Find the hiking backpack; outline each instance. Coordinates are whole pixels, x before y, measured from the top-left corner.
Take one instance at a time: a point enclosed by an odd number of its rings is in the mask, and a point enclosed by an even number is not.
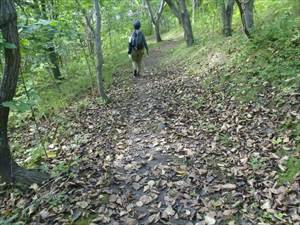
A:
[[[143,33],[139,31],[134,31],[132,35],[131,42],[131,46],[132,44],[133,49],[138,50],[142,49],[146,46],[144,46]]]

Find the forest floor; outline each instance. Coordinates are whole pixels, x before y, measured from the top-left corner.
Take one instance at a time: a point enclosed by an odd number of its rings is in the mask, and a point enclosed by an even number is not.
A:
[[[285,224],[300,224],[299,210],[300,198],[299,175],[292,184],[283,184],[277,181],[281,169],[283,170],[285,158],[278,154],[273,139],[277,126],[278,115],[267,107],[250,104],[240,105],[221,93],[214,94],[206,92],[201,86],[201,77],[186,75],[184,69],[172,65],[160,67],[164,50],[176,47],[177,42],[171,40],[152,50],[150,57],[145,57],[145,71],[141,77],[135,78],[123,75],[131,72],[128,68],[115,74],[115,81],[110,93],[113,102],[108,105],[100,104],[96,99],[84,101],[79,107],[77,103],[62,113],[64,130],[59,133],[53,123],[45,123],[42,132],[47,133],[54,140],[50,147],[58,155],[49,159],[50,168],[59,168],[58,175],[41,187],[33,185],[31,191],[21,194],[17,192],[10,194],[0,190],[1,205],[0,210],[3,217],[15,212],[16,216],[13,220],[30,224],[109,224],[113,225],[156,224],[201,225],[228,224],[232,225]],[[29,129],[28,134],[22,137],[23,143],[31,143],[33,129]]]

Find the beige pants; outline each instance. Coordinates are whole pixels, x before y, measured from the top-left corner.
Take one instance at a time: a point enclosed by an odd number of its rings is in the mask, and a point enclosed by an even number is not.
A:
[[[139,75],[142,70],[142,60],[144,53],[144,49],[140,49],[142,50],[133,50],[131,56],[130,56],[132,61],[133,69],[134,70],[136,70]]]

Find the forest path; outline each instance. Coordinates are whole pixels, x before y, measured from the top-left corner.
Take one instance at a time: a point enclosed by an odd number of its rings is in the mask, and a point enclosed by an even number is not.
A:
[[[187,193],[191,191],[195,194],[198,187],[194,187],[187,176],[189,169],[188,165],[191,157],[200,147],[200,141],[193,138],[189,138],[187,134],[182,132],[187,132],[188,124],[178,122],[178,129],[172,128],[173,122],[177,123],[176,113],[177,101],[163,91],[165,87],[175,74],[171,72],[170,77],[165,69],[161,74],[160,62],[162,49],[154,49],[149,57],[145,57],[145,69],[141,77],[133,78],[130,98],[124,101],[119,102],[119,112],[122,116],[122,120],[127,129],[123,130],[117,139],[112,158],[112,165],[109,169],[109,184],[104,191],[109,194],[110,210],[103,208],[103,213],[110,224],[195,224],[191,221],[202,220],[200,215],[196,216],[196,209],[199,204],[199,198],[190,198]],[[163,48],[169,48],[176,45],[176,41],[168,41]],[[207,173],[207,170],[200,170],[200,173]],[[169,119],[174,120],[170,126],[169,122]],[[189,174],[195,177],[196,174]]]
[[[102,191],[107,198],[107,205],[98,210],[101,216],[93,221],[108,224],[176,224],[180,225],[205,224],[216,224],[218,218],[218,224],[226,223],[237,210],[236,208],[244,197],[235,191],[238,185],[243,186],[245,181],[236,181],[231,174],[227,175],[224,171],[230,171],[234,164],[234,160],[228,160],[227,152],[218,152],[216,148],[216,142],[213,138],[210,130],[206,127],[209,123],[193,105],[202,93],[201,88],[197,84],[196,80],[184,75],[181,71],[164,68],[159,68],[163,50],[177,45],[175,41],[167,41],[162,47],[153,49],[150,56],[145,58],[145,70],[141,77],[133,78],[125,86],[130,94],[119,99],[113,97],[117,104],[113,107],[122,124],[114,139],[111,151],[105,153],[108,164],[108,173],[105,187]],[[124,84],[111,96],[120,96],[120,90],[124,90]],[[225,195],[226,199],[222,200],[221,195]],[[217,209],[222,205],[223,210]]]

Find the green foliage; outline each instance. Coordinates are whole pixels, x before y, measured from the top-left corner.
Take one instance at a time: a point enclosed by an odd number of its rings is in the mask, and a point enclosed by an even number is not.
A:
[[[34,88],[32,82],[28,82],[26,85],[26,91],[23,92],[18,95],[13,101],[7,102],[3,102],[2,105],[6,107],[9,107],[11,111],[18,113],[25,113],[29,111],[34,107],[36,107],[39,103],[40,99],[37,92]]]
[[[32,168],[36,167],[36,165],[41,159],[46,157],[45,154],[44,147],[40,144],[31,148],[26,149],[23,154],[25,154],[25,158],[24,163],[27,167]]]
[[[3,102],[2,105],[9,108],[13,111],[18,112],[20,113],[29,111],[31,106],[27,102],[17,101],[13,100],[15,101],[5,102]]]
[[[0,38],[0,49],[5,49],[3,48],[11,49],[15,49],[16,47],[16,45],[12,43],[9,43],[4,40],[2,36]]]
[[[279,177],[279,182],[282,184],[286,182],[292,182],[297,175],[299,174],[300,170],[300,159],[295,157],[291,157],[286,161],[285,165],[287,169],[286,170],[286,171],[281,173]]]
[[[257,157],[251,157],[251,160],[250,158],[249,163],[254,170],[259,170],[263,165],[263,161]]]
[[[0,216],[0,224],[3,225],[21,225],[25,224],[21,222],[17,222],[18,217],[19,219],[19,214],[16,214],[10,217],[5,219],[6,218],[1,218]]]
[[[60,174],[68,172],[69,168],[69,165],[66,164],[66,162],[61,162],[53,168],[51,172],[52,176],[55,176],[53,177],[60,175]]]
[[[197,109],[201,109],[205,103],[205,101],[202,97],[198,97],[192,104],[194,108],[195,107]]]
[[[229,147],[233,147],[233,143],[234,144],[231,137],[229,136],[231,135],[224,133],[226,134],[221,134],[219,138],[220,138],[220,141],[224,146]]]

